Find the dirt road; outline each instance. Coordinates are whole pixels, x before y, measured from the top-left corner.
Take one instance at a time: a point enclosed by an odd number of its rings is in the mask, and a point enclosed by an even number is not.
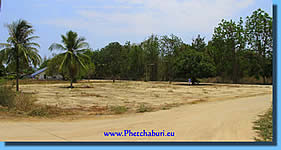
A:
[[[34,121],[21,121],[17,122],[13,121],[0,120],[0,140],[3,141],[253,141],[253,137],[255,133],[252,129],[252,122],[257,119],[257,115],[262,113],[270,107],[271,103],[272,95],[267,95],[227,100],[209,102],[190,105],[186,105],[168,110],[163,110],[155,112],[151,112],[140,114],[134,114],[121,116],[113,118],[84,120],[68,121],[50,121],[46,120]],[[175,137],[131,137],[127,136],[119,137],[105,137],[103,132],[114,131],[123,131],[124,129],[134,131],[141,131],[145,129],[147,131],[171,131],[175,132]]]

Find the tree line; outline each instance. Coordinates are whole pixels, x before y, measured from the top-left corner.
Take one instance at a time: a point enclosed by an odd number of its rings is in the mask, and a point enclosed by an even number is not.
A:
[[[264,10],[258,9],[249,16],[244,19],[241,17],[239,21],[229,20],[223,20],[215,27],[211,40],[205,43],[205,38],[200,35],[193,39],[191,44],[184,43],[182,39],[173,34],[161,36],[155,35],[150,36],[142,42],[137,44],[128,41],[123,45],[117,42],[110,43],[103,48],[96,50],[92,50],[87,43],[85,38],[79,37],[77,33],[70,30],[66,35],[61,35],[61,43],[53,43],[49,48],[50,51],[58,50],[62,52],[54,55],[52,58],[42,60],[38,52],[39,45],[31,40],[39,37],[32,35],[34,31],[29,23],[23,20],[18,21],[8,25],[9,37],[6,43],[1,43],[0,46],[3,47],[0,54],[2,65],[0,68],[0,76],[6,73],[16,72],[16,79],[20,78],[20,74],[32,72],[35,66],[42,68],[47,67],[47,75],[61,74],[65,80],[71,81],[71,85],[78,79],[112,79],[114,83],[116,79],[152,81],[174,81],[191,79],[194,85],[201,78],[216,77],[220,77],[223,82],[231,80],[234,83],[241,83],[241,78],[248,77],[262,78],[264,84],[272,77],[272,19]]]

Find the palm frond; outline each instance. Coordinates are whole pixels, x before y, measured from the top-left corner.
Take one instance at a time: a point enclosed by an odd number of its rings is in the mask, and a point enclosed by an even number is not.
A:
[[[57,43],[53,43],[49,48],[50,51],[57,50],[66,50],[66,48],[62,45]]]
[[[40,45],[39,44],[34,42],[29,42],[31,43],[25,43],[25,46],[29,47],[34,46],[40,48]]]
[[[69,68],[68,67],[67,63],[68,65],[70,61],[68,60],[71,59],[71,52],[67,51],[68,52],[63,53],[64,57],[62,62],[59,68],[59,72],[60,71],[63,69]]]
[[[6,48],[11,47],[11,44],[7,43],[0,43],[0,48]]]
[[[41,38],[38,36],[32,36],[27,38],[26,37],[26,41],[28,41],[28,42],[33,40],[36,39]]]
[[[82,67],[82,68],[86,70],[87,68],[88,67],[84,65],[83,60],[81,60],[81,58],[76,56],[75,59],[78,63],[80,67],[81,65]]]

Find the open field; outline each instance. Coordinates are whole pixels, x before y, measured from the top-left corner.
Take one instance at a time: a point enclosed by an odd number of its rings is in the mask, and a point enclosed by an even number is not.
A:
[[[70,83],[47,84],[44,81],[21,85],[21,90],[26,93],[32,93],[38,99],[37,103],[49,105],[54,105],[62,108],[76,110],[89,114],[110,114],[109,110],[116,109],[125,109],[115,113],[155,111],[157,110],[168,109],[186,104],[194,104],[202,102],[226,100],[237,98],[250,97],[269,94],[272,94],[272,86],[268,85],[262,85],[216,84],[203,84],[191,86],[184,82],[173,82],[172,84],[168,84],[168,82],[152,82],[130,81],[117,81],[113,83],[109,80],[92,80],[90,81],[86,80],[74,84],[76,88],[72,89],[66,88]]]

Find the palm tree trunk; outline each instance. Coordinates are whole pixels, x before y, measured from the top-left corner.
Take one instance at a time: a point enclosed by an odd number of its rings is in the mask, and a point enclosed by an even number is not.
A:
[[[18,50],[17,45],[16,47],[16,91],[19,91],[19,63]]]

